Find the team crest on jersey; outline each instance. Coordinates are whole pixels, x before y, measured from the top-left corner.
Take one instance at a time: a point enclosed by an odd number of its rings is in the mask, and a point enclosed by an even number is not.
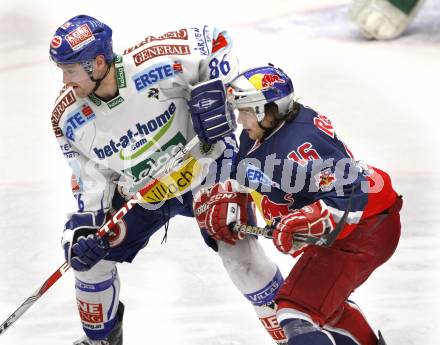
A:
[[[327,192],[333,189],[336,181],[337,181],[337,179],[335,175],[331,170],[330,168],[327,168],[314,176],[316,185],[320,191],[325,192]]]
[[[157,88],[151,88],[147,90],[149,91],[148,92],[147,94],[148,98],[157,98],[155,99],[159,100],[159,89]]]

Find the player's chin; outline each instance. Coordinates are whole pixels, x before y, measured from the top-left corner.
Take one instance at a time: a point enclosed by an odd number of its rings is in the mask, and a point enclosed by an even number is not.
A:
[[[75,94],[78,98],[83,98],[87,97],[89,93],[88,93],[82,88],[78,86],[72,86],[73,90],[74,90]]]
[[[261,139],[261,135],[258,134],[260,133],[257,133],[251,130],[247,130],[247,133],[250,139],[253,140],[257,140]]]

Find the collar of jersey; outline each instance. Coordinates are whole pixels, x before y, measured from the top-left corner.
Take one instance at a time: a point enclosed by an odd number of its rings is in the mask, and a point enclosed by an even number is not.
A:
[[[110,110],[124,102],[125,99],[122,95],[124,90],[127,86],[124,67],[123,64],[123,57],[120,55],[114,55],[113,62],[115,66],[116,79],[118,90],[118,95],[112,99],[108,101],[104,101],[100,99],[93,93],[87,97],[96,105],[101,106],[104,102]]]

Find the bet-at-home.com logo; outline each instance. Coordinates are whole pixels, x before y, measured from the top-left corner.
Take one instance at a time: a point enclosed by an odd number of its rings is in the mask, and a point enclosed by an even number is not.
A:
[[[123,170],[123,173],[133,179],[136,184],[133,188],[135,191],[138,185],[144,185],[146,179],[149,179],[157,173],[161,168],[167,164],[169,160],[176,156],[176,154],[186,145],[186,141],[182,134],[179,131],[175,136],[158,150],[154,152],[146,159],[139,163],[134,166],[127,169]]]
[[[136,158],[141,155],[153,146],[167,132],[173,121],[176,110],[176,106],[174,102],[172,102],[166,111],[152,119],[146,123],[136,123],[135,129],[128,129],[125,134],[118,139],[111,139],[108,144],[101,147],[94,147],[93,150],[97,157],[101,160],[113,156],[113,154],[118,153],[121,160],[131,160]],[[149,135],[157,131],[153,137],[146,137]]]

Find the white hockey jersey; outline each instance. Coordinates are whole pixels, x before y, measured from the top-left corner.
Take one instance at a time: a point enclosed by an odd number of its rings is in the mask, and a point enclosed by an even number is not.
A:
[[[134,46],[125,50],[123,55],[116,55],[114,59],[115,70],[119,93],[111,100],[106,102],[101,100],[93,94],[86,98],[78,98],[72,88],[66,88],[57,99],[51,118],[54,131],[62,151],[72,170],[72,190],[78,203],[78,211],[108,211],[117,183],[124,184],[131,192],[135,192],[145,185],[170,158],[178,148],[183,146],[195,136],[192,126],[187,104],[190,86],[210,79],[220,78],[226,83],[236,76],[238,71],[238,63],[232,49],[232,42],[227,32],[206,26],[189,27],[169,32],[157,37],[148,36]],[[226,148],[224,142],[220,141],[207,153],[198,145],[192,155],[208,154],[210,158],[218,158]]]

